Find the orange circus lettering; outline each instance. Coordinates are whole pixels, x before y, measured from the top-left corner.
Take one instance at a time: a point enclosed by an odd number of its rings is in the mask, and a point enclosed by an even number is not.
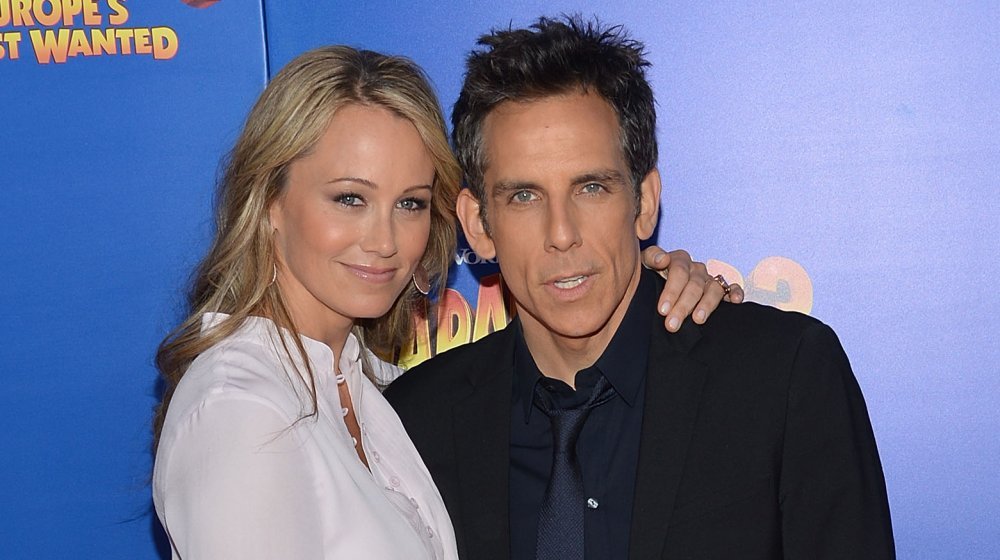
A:
[[[783,257],[769,257],[762,260],[754,269],[749,276],[747,283],[748,296],[752,294],[754,301],[770,305],[788,311],[796,311],[807,314],[811,312],[813,304],[813,288],[811,280],[803,267],[793,260]]]
[[[439,354],[453,348],[471,341],[471,309],[462,294],[456,290],[450,288],[445,290],[438,307],[438,317],[436,339],[436,353]]]
[[[746,300],[772,306],[787,311],[796,311],[807,314],[811,312],[813,305],[813,286],[809,275],[799,263],[786,257],[772,256],[760,261],[745,279],[736,267],[721,261],[709,260],[706,264],[709,274],[713,275],[720,274],[730,283],[741,283],[744,287]]]
[[[503,329],[510,322],[504,300],[504,291],[500,273],[484,277],[480,281],[476,309],[476,315],[472,340],[478,340],[493,332]]]
[[[430,323],[428,316],[428,309],[427,300],[423,299],[414,313],[414,338],[401,349],[397,362],[400,367],[407,369],[415,366],[431,357],[431,351],[430,338],[431,334]]]

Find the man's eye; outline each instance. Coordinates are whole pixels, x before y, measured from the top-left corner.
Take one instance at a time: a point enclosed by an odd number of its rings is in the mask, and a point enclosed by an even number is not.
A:
[[[523,203],[530,202],[535,199],[535,195],[530,191],[523,190],[515,193],[512,198],[513,202]]]
[[[586,183],[582,188],[582,192],[586,194],[595,194],[599,193],[605,189],[603,185],[599,183]]]
[[[345,193],[335,197],[335,201],[345,206],[361,206],[364,202],[360,195],[352,193]]]

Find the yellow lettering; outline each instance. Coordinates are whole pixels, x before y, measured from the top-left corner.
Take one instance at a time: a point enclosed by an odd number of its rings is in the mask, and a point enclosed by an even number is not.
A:
[[[750,274],[747,280],[747,299],[766,304],[788,311],[796,311],[808,314],[811,310],[813,303],[813,288],[811,280],[803,267],[791,259],[776,256],[763,259]]]
[[[34,26],[35,24],[31,14],[31,0],[11,0],[12,7],[11,5],[14,26]]]
[[[172,59],[178,53],[178,37],[176,33],[172,28],[166,27],[157,27],[152,29],[153,43],[153,54],[155,59],[159,60]]]
[[[431,357],[430,334],[430,326],[427,314],[427,300],[423,298],[417,310],[414,313],[414,339],[408,344],[404,345],[400,352],[397,364],[404,369],[408,369],[415,366]]]
[[[122,25],[127,22],[129,15],[128,10],[123,5],[121,0],[108,0],[108,6],[112,11],[113,13],[109,15],[109,21],[111,25]]]
[[[57,63],[65,63],[69,45],[70,33],[68,29],[50,30],[45,30],[33,29],[29,31],[29,35],[37,60],[41,64],[48,64],[53,61]]]
[[[152,54],[152,48],[150,40],[150,30],[145,28],[138,28],[134,30],[135,54]]]
[[[35,18],[41,25],[50,26],[54,26],[62,19],[61,8],[61,3],[53,0],[34,0],[32,8]],[[46,13],[45,8],[46,3],[49,5],[50,11]]]
[[[0,27],[3,27],[9,25],[11,21],[11,6],[9,0],[0,0]]]
[[[132,45],[131,40],[133,37],[133,29],[116,29],[115,34],[120,44],[120,53],[123,55],[128,55],[132,54]]]
[[[6,52],[4,52],[4,48],[0,45],[0,60],[6,57],[12,60],[19,59],[19,43],[22,38],[21,32],[8,32],[6,33],[0,33],[0,37],[2,37],[2,42],[6,44]]]
[[[438,305],[436,341],[436,355],[471,341],[470,323],[471,319],[471,310],[468,304],[459,291],[450,288],[445,290]]]
[[[97,0],[83,0],[81,10],[83,14],[83,20],[85,25],[90,26],[98,26],[102,24],[103,16],[99,13],[99,9],[97,4]]]
[[[82,13],[82,0],[62,0],[62,19],[64,27],[73,25],[74,18]]]
[[[91,30],[91,39],[93,55],[113,54],[117,54],[118,51],[114,33],[114,29],[110,29],[103,30],[95,29]]]
[[[484,277],[480,281],[477,300],[476,315],[472,340],[478,340],[493,332],[503,329],[509,321],[507,310],[504,304],[503,287],[500,273]]]
[[[70,44],[66,55],[75,57],[79,55],[92,56],[93,54],[91,47],[86,34],[86,30],[82,29],[73,29],[71,35]]]

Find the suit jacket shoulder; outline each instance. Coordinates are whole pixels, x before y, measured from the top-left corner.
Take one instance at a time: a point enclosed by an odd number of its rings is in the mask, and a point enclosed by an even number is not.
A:
[[[384,396],[398,409],[407,409],[415,405],[426,404],[426,399],[447,400],[466,393],[496,371],[497,359],[504,354],[512,356],[514,340],[514,329],[506,328],[495,332],[473,343],[466,344],[437,355],[406,371],[385,389]]]

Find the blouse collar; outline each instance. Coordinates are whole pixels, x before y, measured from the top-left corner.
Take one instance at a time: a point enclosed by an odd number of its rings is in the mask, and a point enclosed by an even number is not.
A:
[[[323,378],[332,375],[332,369],[334,353],[326,343],[298,334],[311,365],[318,371],[324,372]],[[293,334],[286,329],[280,328],[270,319],[258,316],[248,316],[234,334],[234,336],[249,335],[265,335],[270,339],[276,339],[277,335],[288,337],[286,342],[293,343]],[[348,374],[356,372],[360,373],[361,346],[357,338],[352,332],[348,334],[339,363],[339,368],[342,373]],[[203,332],[216,326],[230,316],[226,313],[211,312],[203,314],[201,331]]]

